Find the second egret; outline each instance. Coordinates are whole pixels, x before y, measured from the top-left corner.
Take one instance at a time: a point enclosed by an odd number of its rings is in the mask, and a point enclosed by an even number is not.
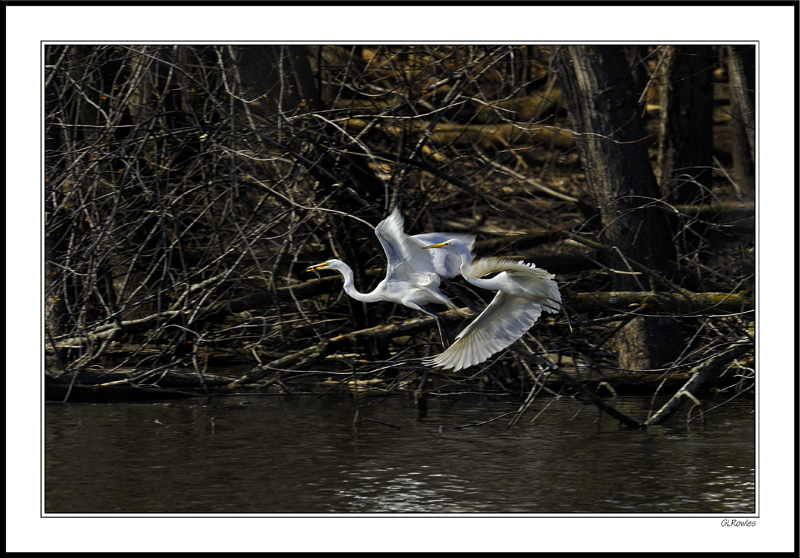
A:
[[[453,239],[444,242],[426,246],[425,249],[455,248],[461,256],[460,273],[469,283],[480,288],[497,291],[496,296],[480,315],[458,334],[454,343],[439,355],[428,359],[427,363],[436,367],[457,371],[483,362],[521,337],[533,326],[543,311],[555,313],[559,311],[561,304],[561,296],[553,275],[531,263],[495,257],[483,258],[473,261],[470,249],[461,240]],[[498,275],[487,278],[492,272]]]

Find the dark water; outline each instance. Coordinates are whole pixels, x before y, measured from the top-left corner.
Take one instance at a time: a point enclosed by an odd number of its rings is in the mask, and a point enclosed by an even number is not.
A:
[[[520,513],[533,514],[594,513],[639,514],[755,513],[755,420],[750,401],[735,401],[707,414],[705,429],[696,424],[687,430],[684,410],[667,426],[644,431],[624,429],[606,415],[599,420],[595,409],[568,398],[536,402],[516,426],[506,429],[510,416],[488,424],[466,427],[517,409],[517,404],[464,397],[431,401],[427,414],[420,418],[409,399],[363,399],[358,427],[353,425],[354,401],[349,398],[234,396],[223,398],[147,404],[46,404],[45,411],[44,509],[46,513],[175,513],[336,514],[359,513]],[[650,399],[626,398],[616,405],[636,418],[645,418]]]

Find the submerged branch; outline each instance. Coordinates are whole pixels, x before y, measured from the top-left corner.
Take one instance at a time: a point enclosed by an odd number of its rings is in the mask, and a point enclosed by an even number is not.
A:
[[[555,364],[540,356],[512,345],[510,348],[515,352],[523,356],[534,360],[544,367],[545,370],[555,373],[559,378],[587,399],[599,409],[625,425],[637,428],[644,426],[643,424],[618,410],[593,393],[579,381],[575,379]]]
[[[749,339],[742,339],[739,343],[691,370],[692,377],[677,391],[673,397],[652,416],[644,422],[644,426],[649,426],[662,424],[679,409],[685,397],[697,402],[693,393],[705,383],[711,373],[720,369],[735,359],[753,349],[753,342]]]

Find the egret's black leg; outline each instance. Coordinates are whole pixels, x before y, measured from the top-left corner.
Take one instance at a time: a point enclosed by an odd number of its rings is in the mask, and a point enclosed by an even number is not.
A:
[[[447,348],[448,344],[443,333],[440,320],[439,320],[438,316],[432,314],[434,317],[436,322],[440,337],[440,340],[442,344],[443,348]]]
[[[437,315],[433,313],[418,306],[416,306],[416,309],[434,318],[439,332],[441,344],[445,348],[447,347],[447,343],[442,330],[441,323]],[[408,305],[412,307],[414,306]]]

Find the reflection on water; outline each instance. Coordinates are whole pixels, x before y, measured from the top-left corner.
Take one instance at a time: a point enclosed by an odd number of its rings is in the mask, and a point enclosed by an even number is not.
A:
[[[631,513],[755,513],[755,472],[754,419],[749,402],[734,402],[707,415],[706,429],[687,431],[684,421],[674,417],[675,425],[642,431],[621,428],[606,415],[599,420],[595,410],[570,399],[557,400],[533,421],[536,404],[514,428],[506,429],[510,417],[471,427],[517,408],[511,403],[472,399],[432,400],[427,415],[419,418],[409,400],[363,400],[358,427],[353,425],[354,402],[349,398],[319,400],[311,397],[242,396],[155,404],[48,404],[45,409],[45,513],[247,513],[270,514],[307,513]],[[639,417],[645,416],[649,400],[630,397],[618,406]]]

